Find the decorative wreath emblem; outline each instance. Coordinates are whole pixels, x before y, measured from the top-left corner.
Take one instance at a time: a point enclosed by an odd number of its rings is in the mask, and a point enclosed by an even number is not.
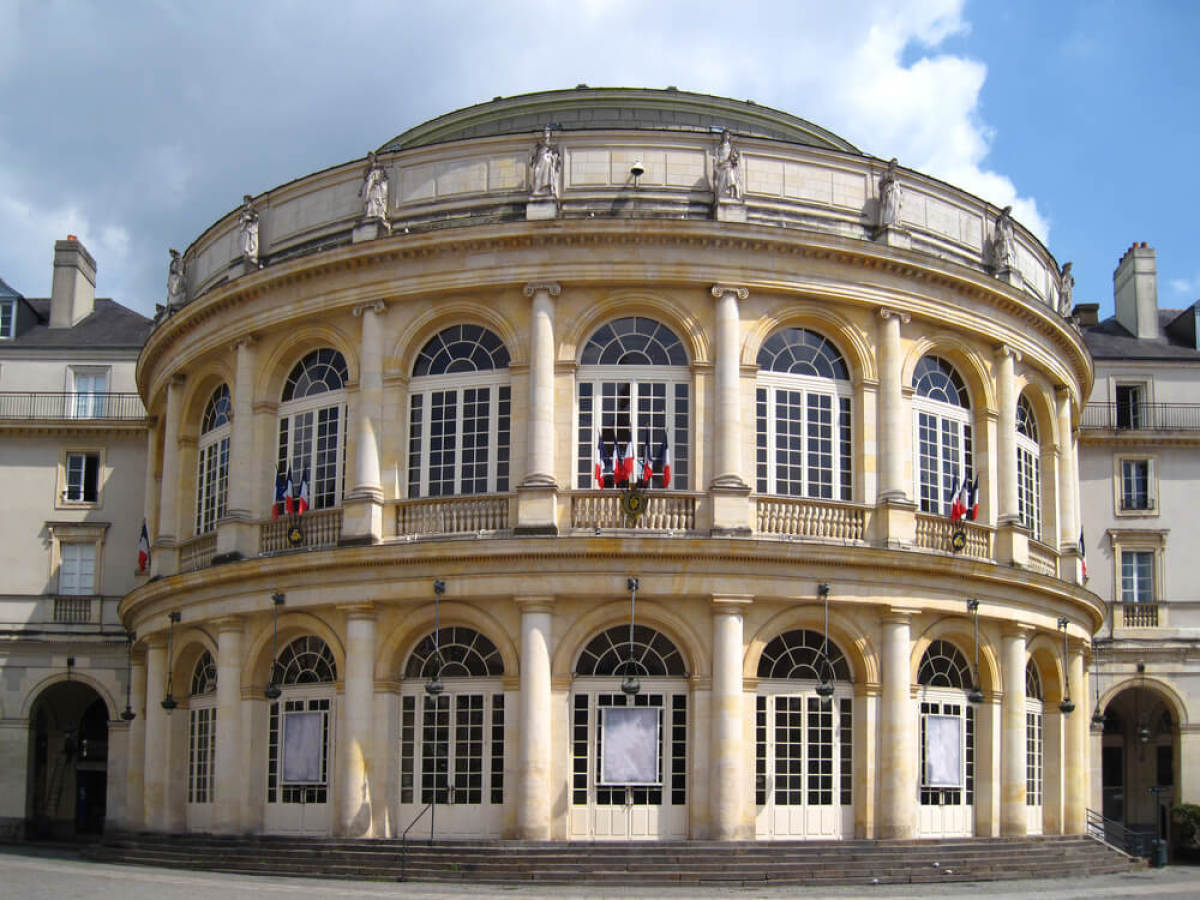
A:
[[[959,528],[954,530],[951,535],[950,541],[953,552],[957,553],[961,552],[966,548],[967,540],[966,534],[964,529]]]
[[[304,540],[304,532],[298,524],[290,526],[287,532],[287,541],[292,546],[300,546]]]
[[[645,510],[646,500],[646,494],[634,486],[620,494],[620,504],[622,512],[627,518],[636,523]]]

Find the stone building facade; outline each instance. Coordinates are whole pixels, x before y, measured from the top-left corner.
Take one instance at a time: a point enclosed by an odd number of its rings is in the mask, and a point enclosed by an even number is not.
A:
[[[533,839],[894,837],[1082,832],[1089,774],[1087,713],[1061,711],[1090,693],[1087,662],[1105,607],[1081,582],[1075,426],[1092,385],[1092,363],[1078,331],[1060,313],[1060,268],[1043,245],[1003,211],[947,184],[868,156],[818,126],[762,106],[681,91],[578,88],[486,102],[411,128],[371,154],[249,198],[181,253],[171,297],[138,361],[138,385],[154,421],[145,478],[154,572],[122,601],[121,620],[134,633],[133,719],[120,827],[396,836],[431,802],[438,835]],[[977,513],[955,521],[956,500]]]

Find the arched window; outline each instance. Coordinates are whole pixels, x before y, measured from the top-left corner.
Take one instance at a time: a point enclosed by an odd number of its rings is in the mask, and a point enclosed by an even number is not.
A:
[[[198,444],[198,460],[196,489],[195,534],[202,534],[214,531],[217,521],[226,513],[229,468],[231,405],[229,388],[222,383],[210,396],[203,413]]]
[[[849,666],[843,653],[834,641],[827,642],[820,632],[805,629],[788,631],[775,637],[765,647],[759,662],[757,676],[763,679],[798,679],[820,681],[851,681]]]
[[[279,682],[283,685],[295,685],[336,682],[336,664],[331,650],[321,638],[313,635],[306,635],[293,640],[281,651],[277,665],[280,675]]]
[[[1026,806],[1041,807],[1043,803],[1044,778],[1043,773],[1044,749],[1044,724],[1043,713],[1044,693],[1042,679],[1036,663],[1031,659],[1026,664]],[[1040,833],[1042,829],[1039,815],[1028,823],[1030,833]]]
[[[660,676],[687,677],[684,662],[673,642],[660,632],[647,626],[634,626],[632,644],[628,626],[616,626],[601,633],[592,639],[581,653],[576,665],[576,676],[617,676],[631,673],[641,677],[656,677]]]
[[[439,673],[442,677],[499,677],[505,673],[500,653],[492,641],[476,630],[466,627],[443,627],[437,633],[436,653],[434,635],[430,634],[421,640],[411,654],[405,668],[405,678],[429,678]],[[442,661],[439,667],[437,657],[439,653]]]
[[[1040,672],[1035,662],[1032,659],[1028,661],[1026,668],[1026,698],[1044,702],[1044,695],[1043,684]]]
[[[651,486],[668,487],[664,474],[669,467],[670,488],[689,489],[690,406],[688,357],[682,342],[668,327],[644,317],[625,317],[601,325],[583,346],[578,377],[577,488],[613,487],[615,460],[633,454],[635,461],[649,460],[654,470]],[[600,466],[602,484],[596,484],[596,466]]]
[[[193,670],[189,703],[188,772],[187,803],[192,804],[206,804],[212,802],[215,753],[217,711],[215,707],[215,695],[217,683],[217,673],[212,654],[206,650],[201,654]]]
[[[918,458],[916,489],[921,512],[949,516],[954,497],[965,481],[973,478],[973,444],[969,396],[961,378],[953,366],[940,357],[926,356],[918,362],[913,375],[915,426]]]
[[[974,682],[969,664],[960,650],[946,640],[934,640],[925,651],[918,670],[918,683],[927,686],[969,690]]]
[[[1040,450],[1037,424],[1029,400],[1022,394],[1017,405],[1016,438],[1018,490],[1018,510],[1022,524],[1030,530],[1030,536],[1035,540],[1041,540],[1042,524],[1041,509]]]
[[[962,652],[950,642],[938,639],[931,642],[922,657],[918,670],[918,683],[924,687],[920,702],[920,805],[930,807],[952,807],[954,811],[943,810],[939,827],[945,833],[971,833],[973,826],[965,811],[973,806],[975,765],[975,711],[963,693],[975,684],[971,668]]]
[[[429,340],[419,353],[413,367],[409,406],[408,497],[443,496],[509,491],[511,395],[508,351],[499,336],[478,325],[464,324],[445,329]]]
[[[286,807],[328,803],[333,694],[332,683],[337,680],[336,663],[331,650],[324,640],[314,635],[304,635],[289,642],[279,654],[273,680],[284,687],[282,698],[269,703],[267,755],[267,804],[281,803]]]
[[[839,351],[821,334],[797,327],[774,332],[763,344],[758,355],[759,371],[756,392],[756,475],[758,492],[846,501],[853,499],[852,393],[847,366]]]
[[[295,367],[287,378],[281,398],[278,438],[278,467],[281,472],[291,473],[293,484],[298,487],[307,478],[310,494],[310,507],[315,510],[335,507],[340,503],[343,487],[345,440],[345,384],[348,378],[347,365],[341,353],[328,347],[309,352]]]

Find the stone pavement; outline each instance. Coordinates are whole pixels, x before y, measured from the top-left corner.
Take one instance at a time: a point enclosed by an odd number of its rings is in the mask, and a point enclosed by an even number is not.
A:
[[[516,897],[598,900],[603,898],[671,900],[694,897],[713,898],[859,898],[981,897],[990,900],[1059,900],[1142,897],[1158,900],[1192,900],[1200,896],[1200,868],[1183,866],[1127,874],[1060,879],[897,886],[820,888],[817,892],[793,886],[769,888],[696,887],[639,889],[625,886],[607,889],[602,885],[564,886],[387,883],[298,878],[274,878],[86,862],[75,858],[72,851],[25,845],[0,847],[0,897],[27,900],[60,900],[65,897],[86,897],[90,900],[175,900],[205,896],[221,900],[312,900],[316,898],[417,898]]]

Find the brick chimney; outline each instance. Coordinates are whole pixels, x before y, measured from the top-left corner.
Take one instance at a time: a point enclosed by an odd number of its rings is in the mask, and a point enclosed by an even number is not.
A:
[[[56,241],[55,246],[51,299],[50,328],[71,328],[93,312],[95,297],[96,261],[74,235],[68,235],[67,239]]]
[[[1117,321],[1138,339],[1153,340],[1159,337],[1157,297],[1157,274],[1155,250],[1144,242],[1135,243],[1125,253],[1114,272],[1114,296]]]

